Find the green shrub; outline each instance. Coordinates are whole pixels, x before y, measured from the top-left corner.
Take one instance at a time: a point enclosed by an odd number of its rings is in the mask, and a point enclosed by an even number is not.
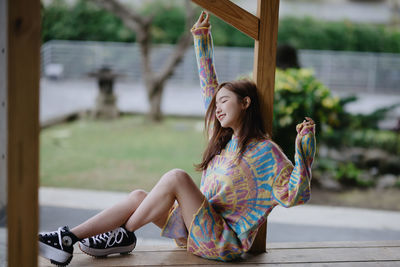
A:
[[[340,98],[332,96],[330,90],[315,77],[312,70],[306,69],[289,69],[285,70],[277,69],[275,79],[274,106],[273,133],[273,138],[282,148],[289,157],[293,160],[294,152],[294,142],[296,135],[295,127],[299,123],[303,121],[305,116],[313,118],[316,123],[316,129],[317,141],[324,143],[331,147],[355,146],[362,147],[380,148],[394,154],[400,154],[400,137],[398,133],[386,130],[380,130],[377,123],[384,118],[387,112],[399,105],[394,105],[376,110],[368,114],[352,114],[345,111],[345,105],[358,99],[353,96],[340,99]]]
[[[398,179],[395,185],[395,187],[400,188],[400,179]]]
[[[378,124],[381,121],[385,118],[387,113],[400,105],[400,104],[396,104],[390,106],[378,109],[368,114],[352,114],[344,111],[338,113],[339,122],[331,131],[327,131],[322,135],[323,142],[332,147],[355,146],[359,147],[378,148],[394,154],[400,154],[400,134],[390,130],[385,130],[379,129]],[[347,102],[346,99],[341,99],[340,104],[343,108],[348,102],[354,101],[356,97],[351,97]]]
[[[87,1],[78,1],[73,5],[68,5],[65,1],[55,0],[49,5],[42,7],[42,41],[46,42],[53,39],[64,40],[118,41],[125,42],[133,42],[135,38],[134,34],[124,26],[121,20],[108,12]]]
[[[355,166],[352,162],[347,162],[349,163],[344,163],[338,164],[338,168],[335,174],[335,178],[341,183],[348,186],[360,186],[365,187],[372,186],[374,182],[370,181],[365,181],[360,179],[360,176],[362,171]]]
[[[312,70],[306,69],[292,69],[282,70],[278,69],[276,73],[275,83],[274,104],[273,138],[282,148],[289,157],[293,159],[294,151],[294,141],[297,133],[295,129],[297,124],[302,122],[306,116],[312,118],[316,123],[316,133],[319,139],[320,133],[332,131],[339,123],[338,119],[339,115],[343,110],[339,98],[332,96],[330,90],[319,81],[315,77]]]
[[[360,171],[353,163],[349,162],[350,163],[339,164],[336,174],[335,178],[339,180],[343,183],[343,181],[347,181],[345,183],[349,185],[356,185],[361,172]]]
[[[345,186],[356,187],[370,187],[376,184],[373,178],[363,178],[363,170],[358,168],[354,163],[350,162],[340,162],[327,158],[318,158],[316,169],[318,169],[318,173],[324,173],[328,172],[336,180],[341,184]]]
[[[377,52],[400,53],[400,34],[399,30],[382,25],[354,23],[349,21],[343,21],[331,22],[318,20],[308,17],[300,18],[290,17],[286,17],[279,20],[278,43],[291,45],[298,49],[336,50],[372,52]]]
[[[381,108],[375,110],[368,114],[358,114],[352,115],[350,119],[352,124],[353,128],[358,129],[377,129],[379,128],[378,123],[384,119],[386,117],[387,113],[391,111],[400,106],[400,103],[396,104],[395,104]]]
[[[400,155],[400,134],[392,131],[387,130],[371,129],[350,129],[344,130],[336,130],[335,133],[329,134],[324,134],[324,142],[331,146],[337,147],[342,146],[352,147],[377,148],[384,150],[390,153]]]
[[[400,30],[381,25],[359,24],[347,21],[329,22],[314,19],[307,17],[303,18],[285,17],[279,20],[278,44],[289,44],[299,49],[342,50],[400,53]],[[121,20],[108,12],[87,1],[79,0],[72,5],[67,5],[63,0],[56,0],[42,8],[42,38],[43,42],[55,39],[130,42],[135,41],[135,34],[124,26]],[[185,11],[183,6],[166,1],[153,1],[141,6],[137,12],[144,14],[153,14],[152,34],[154,43],[175,43],[184,30],[184,19]],[[254,40],[213,15],[210,20],[213,27],[213,35],[215,46],[232,46],[253,47]]]

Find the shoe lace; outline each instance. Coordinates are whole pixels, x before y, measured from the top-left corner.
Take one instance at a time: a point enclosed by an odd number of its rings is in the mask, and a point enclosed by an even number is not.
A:
[[[96,244],[97,242],[101,243],[106,242],[105,248],[110,247],[117,243],[117,244],[121,243],[124,237],[124,235],[128,236],[128,235],[125,229],[121,227],[118,228],[108,232],[97,235],[93,237],[93,243]]]
[[[110,231],[105,233],[99,234],[97,235],[92,237],[93,243],[95,244],[100,243],[100,244],[104,242],[108,242],[107,241],[112,231]]]
[[[117,244],[121,243],[125,234],[128,238],[128,235],[124,228],[120,227],[112,231],[110,236],[109,237],[107,242],[106,247],[110,247],[117,243]],[[110,241],[113,240],[113,242]]]
[[[57,231],[42,233],[42,235],[47,236],[52,236],[57,235],[60,246],[63,251],[62,238],[61,233],[63,230],[64,232],[63,227],[59,227]]]

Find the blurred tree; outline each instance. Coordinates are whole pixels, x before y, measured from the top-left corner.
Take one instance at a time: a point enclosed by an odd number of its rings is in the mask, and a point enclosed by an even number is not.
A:
[[[122,4],[116,0],[90,0],[121,19],[125,26],[136,33],[136,40],[140,47],[141,52],[142,72],[150,105],[150,110],[148,116],[152,121],[159,121],[162,119],[161,106],[162,94],[166,80],[173,74],[175,67],[179,64],[183,57],[187,48],[191,42],[191,37],[190,28],[194,22],[194,9],[189,0],[185,0],[185,27],[186,29],[180,37],[176,44],[174,51],[165,61],[163,66],[160,71],[156,73],[153,69],[150,62],[152,31],[151,27],[155,17],[155,13],[150,12],[146,15],[140,14],[134,9]],[[161,6],[163,2],[159,2]]]
[[[55,0],[46,5],[42,5],[42,39],[43,43],[52,40],[72,40],[95,41],[108,41],[131,42],[135,41],[135,35],[128,29],[124,26],[121,20],[110,13],[89,2],[81,0],[71,3],[61,0]]]

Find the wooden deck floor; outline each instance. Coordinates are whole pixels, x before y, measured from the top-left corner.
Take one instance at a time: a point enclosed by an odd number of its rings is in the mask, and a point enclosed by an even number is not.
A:
[[[358,242],[321,242],[299,243],[273,243],[267,244],[267,252],[256,256],[246,255],[246,259],[239,262],[229,263],[225,263],[207,260],[187,253],[185,250],[162,246],[150,247],[137,247],[132,254],[126,255],[116,255],[101,259],[91,257],[84,254],[77,248],[75,251],[72,261],[69,266],[105,266],[109,267],[132,266],[214,266],[226,265],[247,266],[261,266],[265,265],[272,266],[276,265],[283,266],[389,266],[400,266],[400,240],[398,241]],[[39,266],[52,266],[48,260],[39,257]]]

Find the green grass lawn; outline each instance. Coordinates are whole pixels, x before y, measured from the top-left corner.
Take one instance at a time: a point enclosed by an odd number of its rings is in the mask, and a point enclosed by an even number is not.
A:
[[[200,162],[205,143],[202,119],[174,118],[167,117],[161,124],[153,124],[146,121],[144,116],[136,115],[134,116],[125,116],[113,121],[80,120],[47,128],[41,131],[40,140],[40,178],[41,186],[62,187],[122,191],[130,191],[138,188],[150,190],[164,173],[173,168],[179,168],[188,172],[198,185],[202,174],[195,171],[193,165]]]

